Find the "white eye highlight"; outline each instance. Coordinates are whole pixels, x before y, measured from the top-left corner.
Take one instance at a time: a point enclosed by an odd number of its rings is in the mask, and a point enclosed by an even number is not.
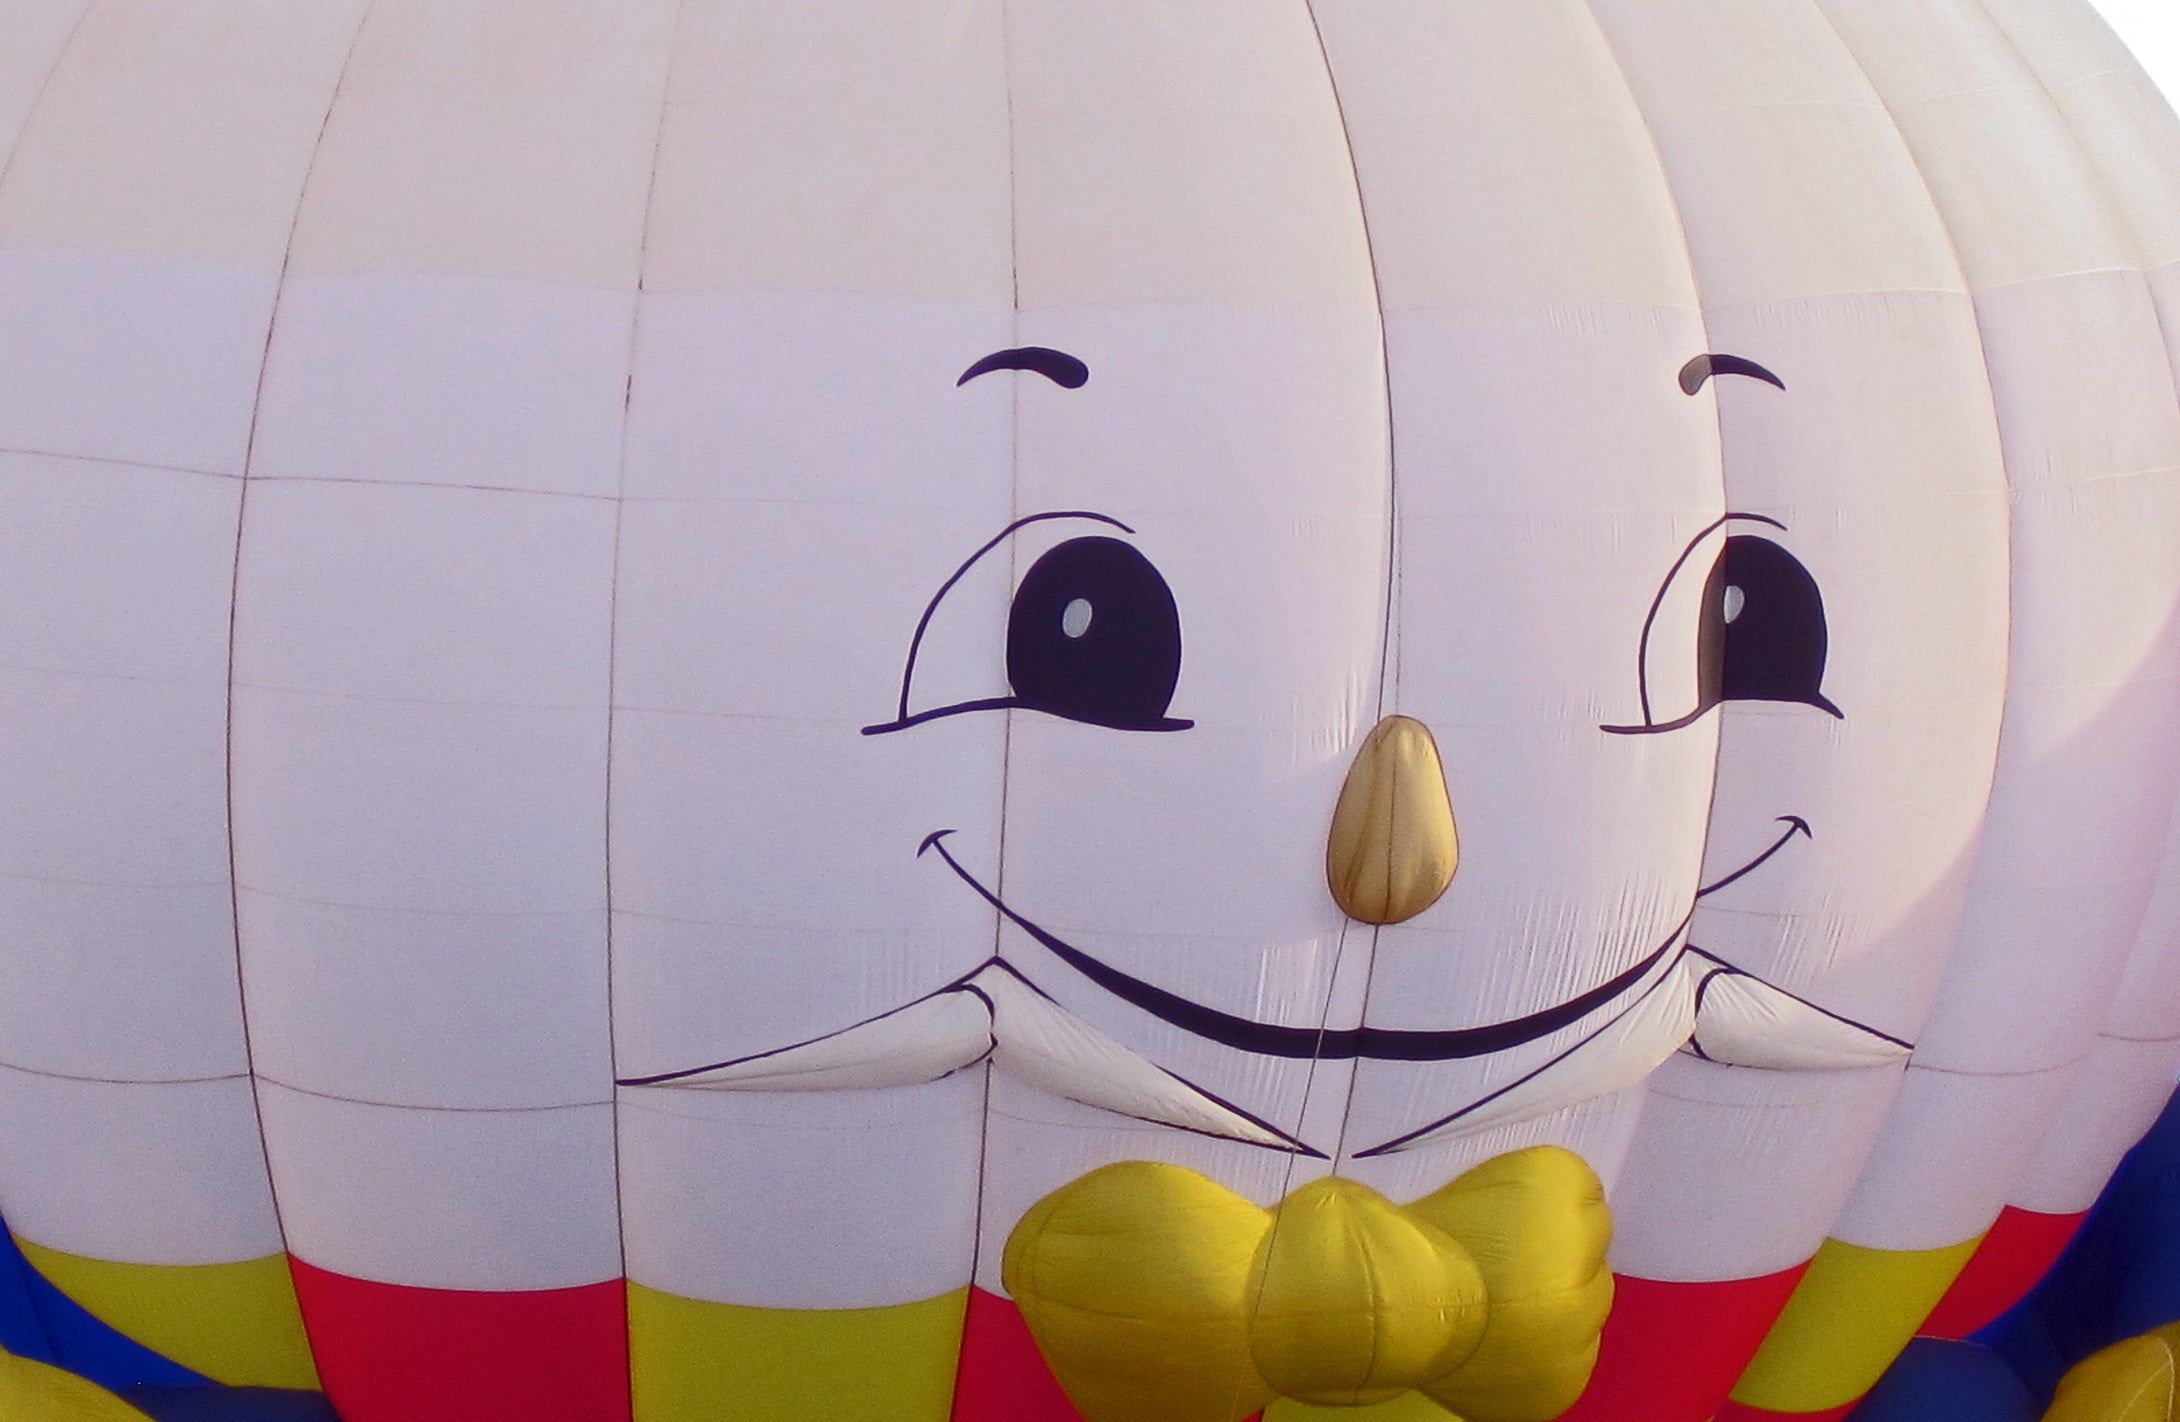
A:
[[[1070,640],[1082,637],[1091,625],[1094,609],[1088,599],[1076,598],[1064,606],[1061,618],[1061,630]]]
[[[1736,620],[1744,608],[1746,599],[1744,591],[1740,586],[1730,584],[1724,589],[1723,600],[1723,621],[1729,625]]]

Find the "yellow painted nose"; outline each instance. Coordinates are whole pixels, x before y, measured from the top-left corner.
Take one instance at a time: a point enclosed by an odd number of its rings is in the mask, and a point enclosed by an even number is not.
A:
[[[1439,753],[1428,727],[1410,717],[1387,716],[1366,736],[1347,775],[1335,809],[1328,838],[1326,864],[1331,896],[1350,917],[1371,924],[1399,923],[1428,909],[1448,888],[1459,860],[1456,829]]]

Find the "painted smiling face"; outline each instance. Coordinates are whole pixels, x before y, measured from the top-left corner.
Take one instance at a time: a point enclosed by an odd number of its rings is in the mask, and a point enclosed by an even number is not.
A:
[[[1157,510],[1134,522],[1078,507],[1021,515],[969,550],[914,616],[891,713],[859,729],[885,754],[908,756],[916,738],[1004,715],[1010,780],[1037,765],[1095,767],[1065,777],[1060,797],[1009,783],[1008,856],[991,867],[991,850],[955,824],[904,824],[893,855],[998,915],[993,946],[915,996],[807,1036],[631,1080],[628,1085],[770,1092],[912,1087],[990,1060],[997,1070],[982,1181],[989,1267],[1028,1202],[1112,1159],[1178,1157],[1274,1201],[1333,1160],[1342,1171],[1600,1099],[1636,1082],[1679,1047],[1743,1066],[1840,1068],[1899,1060],[1905,1043],[1799,1000],[1688,941],[1694,904],[1762,870],[1810,830],[1791,812],[1758,823],[1737,864],[1665,904],[1649,939],[1536,944],[1587,980],[1543,1001],[1537,985],[1501,1020],[1432,1027],[1383,1026],[1368,1013],[1369,923],[1423,913],[1446,882],[1392,913],[1371,913],[1323,887],[1325,797],[1343,768],[1348,782],[1421,773],[1426,796],[1363,835],[1402,841],[1368,851],[1398,862],[1417,843],[1450,850],[1453,825],[1436,751],[1419,722],[1390,717],[1354,757],[1293,768],[1315,805],[1267,803],[1226,764],[1210,794],[1177,785],[1206,753],[1195,738],[1263,739],[1248,717],[1268,688],[1253,674],[1225,695],[1194,680],[1203,624],[1238,623],[1192,610],[1261,584],[1270,604],[1280,561],[1232,541],[1155,563]],[[1765,703],[1840,718],[1824,690],[1828,637],[1822,590],[1782,542],[1733,528],[1786,529],[1766,514],[1724,514],[1656,553],[1623,619],[1639,721],[1585,727],[1599,760],[1651,755],[1660,738],[1688,734],[1727,703]],[[1278,920],[1252,921],[1238,943],[1216,925],[1247,879],[1174,878],[1170,867],[1237,833],[1300,882],[1288,927],[1318,935],[1286,1020],[1231,990],[1245,972],[1263,986]],[[1106,380],[1078,355],[1043,346],[998,350],[971,363],[956,386],[1016,371],[1015,418],[1084,426],[1066,444],[1093,444],[1127,417],[1092,404]],[[1378,1069],[1413,1093],[1398,1129],[1352,1139],[1344,1115],[1360,1069]],[[1719,371],[1782,387],[1780,378],[1745,358],[1708,355],[1681,364],[1656,407],[1697,397]],[[1469,832],[1489,865],[1512,833],[1487,814]],[[1496,726],[1453,743],[1482,761],[1504,737]],[[1051,817],[1025,830],[1014,807],[1024,799]],[[1156,925],[1207,925],[1174,941]],[[1116,1116],[1180,1129],[1162,1138]],[[1205,941],[1229,955],[1204,968]],[[1450,1176],[1444,1151],[1425,1169]],[[1442,838],[1415,821],[1444,818]]]
[[[1148,1017],[1215,1047],[1274,1061],[1448,1063],[1515,1052],[1575,1026],[1587,1029],[1568,1047],[1511,1083],[1355,1155],[1373,1157],[1582,1103],[1640,1079],[1674,1049],[1744,1066],[1852,1066],[1898,1059],[1907,1044],[1801,1001],[1685,940],[1693,904],[1753,873],[1811,828],[1799,815],[1783,814],[1776,839],[1692,896],[1688,912],[1636,963],[1571,997],[1507,1021],[1438,1030],[1260,1020],[1172,991],[1073,944],[1006,900],[958,858],[954,827],[931,829],[916,849],[935,858],[1049,961],[996,951],[967,974],[899,1007],[811,1040],[625,1083],[745,1089],[905,1085],[992,1059],[1014,1065],[1071,1099],[1191,1130],[1323,1158],[1327,1152],[1144,1062],[1109,1040],[1080,1062],[1035,1037],[1041,1031],[1091,1036],[1036,980],[1067,971]],[[865,736],[898,734],[954,716],[1017,711],[1125,733],[1191,731],[1197,722],[1170,715],[1184,656],[1175,594],[1155,565],[1122,536],[1137,530],[1102,512],[1048,511],[1015,519],[947,576],[914,625],[893,717],[861,728]],[[1643,720],[1599,727],[1605,735],[1650,736],[1682,731],[1729,701],[1803,704],[1842,717],[1822,689],[1829,640],[1821,591],[1807,569],[1773,538],[1726,531],[1736,525],[1785,526],[1762,514],[1728,514],[1700,531],[1669,567],[1642,623],[1636,685]],[[1360,747],[1343,789],[1326,855],[1332,897],[1355,924],[1403,922],[1431,908],[1453,877],[1458,843],[1435,741],[1420,721],[1389,715]],[[1004,693],[928,704],[918,694],[917,661],[949,595],[997,553],[1041,536],[1052,545],[1028,561],[1006,611]],[[1029,346],[992,353],[969,366],[956,385],[1001,370],[1031,371],[1070,391],[1089,382],[1089,366],[1068,352]],[[1746,376],[1785,389],[1777,376],[1746,358],[1703,354],[1681,368],[1679,387],[1693,397],[1716,372]],[[1686,712],[1653,714],[1652,674],[1662,696],[1688,700]],[[1693,657],[1660,621],[1685,618],[1694,628]],[[1051,530],[1102,526],[1109,531],[1059,538]],[[1708,573],[1688,572],[1702,554]]]
[[[1385,133],[1468,120],[1356,16],[1331,16],[1333,70],[1360,74],[1346,117],[1368,207],[1385,212],[1365,252],[1343,155],[1302,140],[1266,206],[1300,200],[1257,266],[1211,260],[1218,233],[1115,191],[1034,100],[1018,139],[1064,174],[1016,193],[1023,315],[942,363],[918,351],[932,430],[991,420],[989,510],[903,577],[886,638],[869,637],[855,731],[974,706],[861,740],[856,782],[917,791],[855,820],[837,875],[963,924],[918,983],[882,995],[845,963],[818,976],[857,991],[852,1004],[798,994],[798,1025],[626,1059],[672,1073],[789,1047],[877,1018],[941,1069],[983,1051],[1006,1008],[938,991],[1001,957],[1132,1062],[1187,1085],[1104,1082],[998,1070],[982,1140],[980,1284],[999,1293],[1003,1244],[1031,1204],[1115,1159],[1185,1163],[1267,1204],[1327,1168],[1279,1145],[1317,1150],[1396,1200],[1427,1195],[1468,1164],[1541,1139],[1572,1146],[1611,1179],[1642,1098],[1612,1091],[1657,1059],[1598,1034],[1688,943],[1894,1039],[1911,1039],[1942,956],[1988,774],[1999,698],[2002,492],[1972,328],[1959,317],[1780,329],[1768,303],[1815,287],[1947,289],[1930,230],[1904,224],[1865,273],[1732,271],[1704,319],[1664,183],[1583,194],[1605,216],[1566,226],[1567,192],[1526,211],[1465,200],[1482,168],[1413,169]],[[1165,585],[1181,635],[1178,674],[1127,717],[1071,715],[1007,678],[1016,593],[1078,539]],[[1342,915],[1323,889],[1324,829],[1357,744],[1385,712],[1406,713],[1435,734],[1464,857],[1449,893],[1420,918],[1376,930]],[[1839,1070],[1744,1092],[1800,1095],[1806,1122],[1762,1181],[1775,1215],[1661,1253],[1767,1238],[1796,1171],[1823,1179],[1794,1210],[1815,1219],[1837,1200],[1841,1141],[1873,1130],[1896,1069]],[[1531,93],[1617,92],[1596,34],[1566,15],[1520,43]],[[1433,1127],[1523,1081],[1565,1085],[1586,1041],[1632,1069],[1574,1074],[1568,1114],[1425,1141]],[[1548,105],[1534,115],[1590,171],[1646,171],[1640,111],[1624,98],[1613,137],[1573,133]],[[1022,626],[1062,654],[1097,630],[1098,598],[1075,589]],[[1063,351],[1090,374],[1072,388],[1033,368],[954,378],[1000,351]],[[1472,1033],[1505,1049],[1424,1061],[1363,1052],[1365,1044]],[[964,1220],[959,1180],[936,1182],[901,1218]],[[1451,20],[1430,47],[1441,59],[1500,50]],[[1499,1027],[1541,1018],[1553,1030],[1531,1042]],[[1244,1143],[1223,1108],[1277,1138]],[[1677,1046],[1672,1015],[1634,1027]],[[736,1120],[784,1108],[737,1094]],[[833,1066],[868,1068],[844,1032]],[[1526,233],[1518,263],[1504,256],[1508,223]],[[1264,1050],[1281,1028],[1307,1050]]]

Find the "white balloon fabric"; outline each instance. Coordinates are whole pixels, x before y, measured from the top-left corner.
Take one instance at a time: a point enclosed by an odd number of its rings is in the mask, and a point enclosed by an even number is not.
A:
[[[1266,1208],[1331,1175],[1410,1202],[1526,1146],[1571,1150],[1607,1188],[1619,1296],[1579,1419],[1838,1416],[1918,1328],[1972,1329],[2033,1283],[2165,1098],[2180,1062],[2180,120],[2080,0],[173,0],[0,0],[0,1215],[47,1278],[118,1331],[219,1382],[324,1388],[345,1419],[1074,1419],[1001,1277],[1009,1239],[1037,1203],[1115,1161],[1181,1165]],[[1359,746],[1394,714],[1434,739],[1460,849],[1443,897],[1396,923],[1349,918],[1327,887],[1327,825]],[[1288,1396],[1269,1422],[1332,1412]]]

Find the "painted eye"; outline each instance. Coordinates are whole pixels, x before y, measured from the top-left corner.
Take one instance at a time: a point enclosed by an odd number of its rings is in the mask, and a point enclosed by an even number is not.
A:
[[[1750,700],[1801,703],[1843,715],[1821,690],[1829,643],[1823,600],[1817,582],[1800,561],[1775,542],[1753,535],[1729,537],[1705,584],[1698,640],[1699,705],[1707,707],[1721,701]]]
[[[1025,709],[1090,724],[1135,731],[1182,731],[1195,722],[1165,715],[1178,681],[1181,652],[1179,619],[1172,593],[1156,568],[1130,544],[1102,535],[1065,541],[1035,560],[1010,602],[1003,661],[1010,695],[974,695],[912,710],[919,658],[935,618],[948,597],[988,556],[1025,528],[1059,520],[1090,520],[1130,533],[1134,530],[1108,515],[1087,511],[1056,511],[1030,515],[1009,524],[960,565],[927,604],[910,641],[894,719],[862,727],[863,735],[885,735],[944,718],[993,710]],[[955,657],[979,661],[990,655],[989,632],[980,633],[973,645],[955,644]],[[993,564],[993,576],[1004,575],[1004,566]]]
[[[1092,535],[1061,543],[1034,562],[1012,598],[1004,657],[1015,704],[1072,720],[1119,729],[1162,730],[1177,728],[1166,716],[1178,679],[1181,660],[1180,624],[1174,597],[1160,573],[1135,547],[1116,539]]]
[[[1726,536],[1704,582],[1695,611],[1693,707],[1679,715],[1662,714],[1675,704],[1688,705],[1672,688],[1688,686],[1688,643],[1671,634],[1686,625],[1688,572],[1699,548],[1731,520],[1784,526],[1762,514],[1728,514],[1698,534],[1675,560],[1645,617],[1638,652],[1638,692],[1641,722],[1601,725],[1600,730],[1619,735],[1659,734],[1691,725],[1723,701],[1764,701],[1806,704],[1843,717],[1821,688],[1829,645],[1823,595],[1806,567],[1780,544],[1756,535]]]

